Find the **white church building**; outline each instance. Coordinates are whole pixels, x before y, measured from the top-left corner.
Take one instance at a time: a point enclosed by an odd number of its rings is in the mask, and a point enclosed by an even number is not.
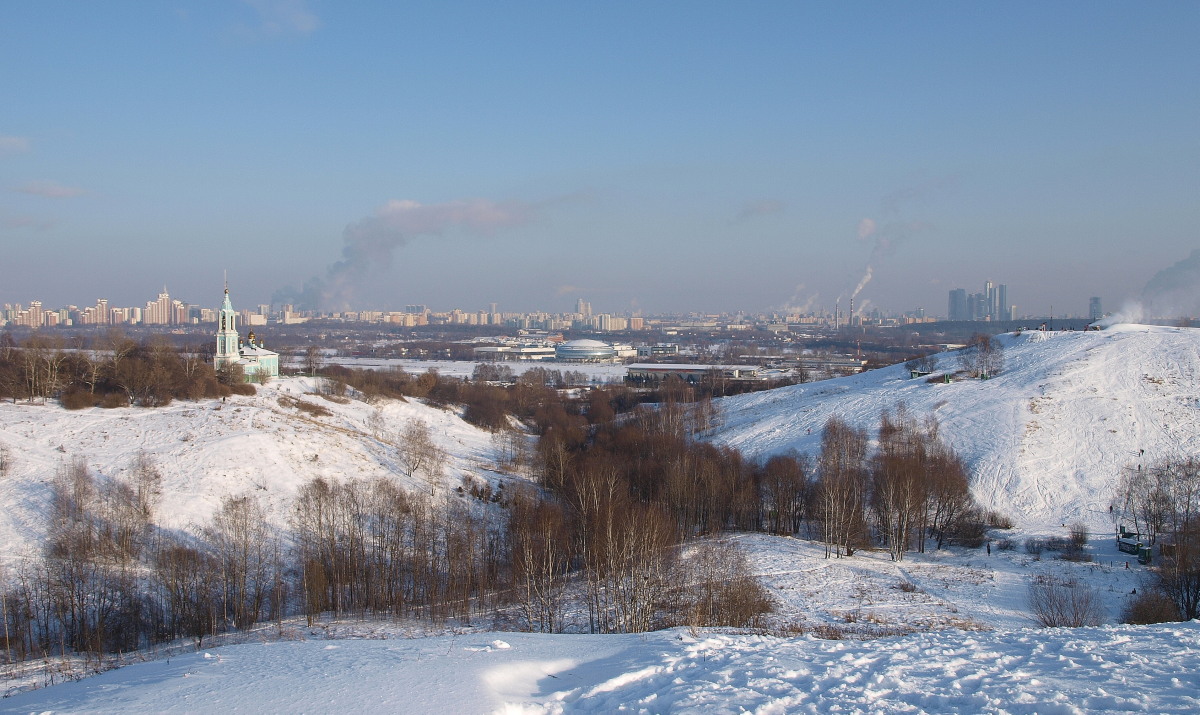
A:
[[[216,335],[216,352],[214,356],[214,370],[219,372],[228,365],[239,365],[247,382],[264,382],[279,375],[279,354],[265,348],[260,339],[256,344],[254,332],[250,332],[245,343],[242,342],[237,330],[237,314],[231,304],[228,287],[225,287],[224,300],[218,315],[218,327]]]

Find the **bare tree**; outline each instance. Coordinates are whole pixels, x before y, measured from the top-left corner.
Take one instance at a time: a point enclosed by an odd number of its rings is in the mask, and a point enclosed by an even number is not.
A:
[[[822,434],[821,451],[818,459],[820,516],[823,524],[826,557],[833,556],[852,555],[862,541],[865,527],[864,511],[867,488],[865,461],[867,442],[865,431],[854,428],[835,416],[827,422]]]
[[[411,419],[406,424],[399,437],[398,448],[398,461],[405,475],[410,478],[421,476],[428,482],[432,493],[442,476],[448,459],[446,452],[434,442],[428,426],[423,420]]]
[[[771,532],[781,534],[794,534],[799,531],[806,515],[810,496],[809,474],[811,470],[810,459],[807,454],[793,455],[777,455],[769,459],[762,468],[759,483],[767,527]]]
[[[1141,465],[1134,469],[1125,469],[1119,478],[1117,490],[1112,502],[1112,512],[1116,521],[1128,520],[1136,533],[1144,534],[1149,544],[1156,544],[1160,534],[1168,529],[1173,508],[1170,483],[1168,477],[1169,472],[1161,464],[1149,469],[1143,469]]]
[[[155,461],[145,452],[140,450],[135,456],[131,468],[131,475],[133,487],[135,491],[137,505],[147,521],[152,521],[154,510],[162,496],[162,473]]]
[[[168,540],[158,548],[154,556],[153,579],[163,597],[164,624],[170,637],[195,637],[197,649],[201,648],[205,637],[217,633],[221,612],[221,589],[220,564],[213,556],[200,549]]]
[[[244,629],[258,621],[271,590],[273,541],[275,536],[267,526],[261,504],[251,496],[226,498],[205,534],[221,569],[223,613],[238,629]]]
[[[1193,457],[1171,460],[1160,464],[1153,470],[1159,474],[1167,505],[1165,531],[1169,535],[1170,547],[1163,550],[1159,575],[1164,590],[1173,598],[1186,619],[1200,618],[1200,459]]]
[[[927,472],[929,481],[928,503],[918,535],[917,551],[924,552],[926,535],[931,534],[936,537],[936,546],[940,549],[948,538],[959,532],[974,512],[974,503],[970,494],[969,473],[961,458],[947,446],[937,444],[931,454]]]
[[[245,382],[245,374],[243,366],[236,362],[224,362],[216,371],[217,380],[222,384],[232,386],[241,384]]]
[[[90,394],[94,394],[96,387],[110,368],[110,360],[96,352],[82,349],[79,353],[81,361],[82,372],[81,377],[83,384],[87,385]]]
[[[496,457],[496,461],[501,470],[512,472],[521,472],[532,462],[532,451],[528,435],[519,430],[509,427],[497,430],[492,436],[491,441]]]
[[[311,376],[315,376],[316,372],[323,366],[324,361],[321,348],[317,345],[313,344],[308,346],[305,350],[304,357],[304,370]]]
[[[571,542],[567,519],[563,509],[555,504],[542,500],[530,489],[516,495],[511,502],[508,532],[513,576],[518,596],[518,604],[524,617],[527,629],[531,631],[559,632],[562,625],[562,599],[571,557],[570,546]]]
[[[271,370],[265,365],[260,364],[255,370],[253,379],[261,385],[265,385],[269,383],[273,376]]]
[[[377,405],[368,416],[366,422],[368,428],[375,439],[380,440],[384,438],[386,430],[386,421],[383,415],[383,408]]]
[[[973,377],[989,378],[999,374],[1003,369],[1004,360],[1003,347],[997,339],[987,334],[976,334],[960,352],[959,357],[960,363],[965,371]]]
[[[902,403],[894,415],[885,411],[881,418],[878,451],[872,460],[870,504],[877,529],[887,542],[891,559],[901,561],[909,547],[914,530],[920,527],[921,517],[927,502],[926,456],[928,441]]]

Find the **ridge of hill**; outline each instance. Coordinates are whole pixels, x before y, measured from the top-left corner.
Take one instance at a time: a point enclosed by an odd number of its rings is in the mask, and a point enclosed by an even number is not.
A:
[[[998,336],[1004,355],[1004,370],[990,380],[958,379],[946,384],[911,378],[905,365],[895,365],[857,375],[718,400],[723,423],[710,439],[739,449],[753,459],[791,451],[818,454],[822,427],[834,415],[875,436],[882,410],[894,410],[902,403],[915,416],[933,415],[939,420],[941,437],[965,460],[973,475],[973,493],[981,504],[1011,517],[1023,530],[1046,531],[1077,520],[1102,533],[1113,530],[1108,507],[1120,471],[1200,450],[1200,329],[1120,324],[1102,331],[1072,332],[1029,331]],[[938,353],[935,375],[959,371],[959,351]]]
[[[0,447],[7,450],[11,464],[0,488],[0,554],[31,555],[44,540],[55,472],[79,456],[96,476],[117,478],[128,474],[139,452],[145,453],[162,474],[162,496],[154,521],[164,528],[190,530],[207,523],[226,497],[256,496],[275,525],[285,525],[291,501],[300,487],[318,476],[333,480],[391,475],[412,491],[431,491],[428,481],[402,476],[395,441],[410,419],[427,424],[432,440],[450,456],[438,490],[441,495],[459,485],[466,474],[494,483],[501,477],[491,470],[496,456],[491,434],[464,422],[455,411],[435,408],[416,401],[384,400],[375,405],[356,400],[328,400],[316,394],[320,381],[307,378],[284,378],[259,387],[257,395],[191,402],[178,401],[161,408],[63,410],[58,404],[0,403]]]

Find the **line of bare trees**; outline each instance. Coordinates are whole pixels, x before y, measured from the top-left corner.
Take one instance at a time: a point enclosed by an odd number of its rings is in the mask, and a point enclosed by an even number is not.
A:
[[[194,399],[223,396],[248,390],[241,375],[235,370],[218,375],[201,349],[178,349],[160,335],[139,343],[115,331],[90,343],[67,345],[58,337],[35,334],[19,345],[6,333],[0,336],[0,399],[21,400],[32,402],[60,399],[64,407],[71,409],[95,406],[124,407],[135,404],[147,407],[163,406],[175,399]]]
[[[438,506],[427,495],[408,493],[387,478],[338,483],[317,479],[303,487],[295,502],[292,517],[296,579],[301,593],[303,613],[311,620],[321,613],[340,615],[384,614],[428,618],[438,623],[452,617],[468,623],[473,614],[502,603],[503,533],[486,510],[474,510],[458,502]]]
[[[10,658],[23,659],[70,652],[93,654],[127,651],[182,637],[202,638],[228,628],[245,628],[265,618],[280,616],[285,605],[285,575],[279,537],[267,526],[260,506],[250,498],[227,499],[208,527],[194,537],[154,528],[154,513],[161,494],[161,473],[145,454],[136,455],[125,478],[97,477],[79,457],[60,467],[52,482],[50,527],[42,559],[29,560],[8,575],[2,586],[5,641]]]
[[[273,527],[254,496],[228,497],[206,526],[186,534],[153,526],[162,475],[150,458],[139,454],[122,478],[96,475],[81,458],[62,465],[52,483],[52,524],[43,555],[6,574],[0,585],[5,654],[11,659],[39,658],[58,653],[99,654],[132,650],[188,637],[200,646],[208,636],[294,615],[384,616],[468,622],[484,613],[530,630],[561,631],[567,604],[586,602],[593,630],[635,632],[682,622],[747,625],[770,604],[732,547],[703,558],[687,558],[677,530],[658,506],[641,504],[595,471],[577,483],[574,504],[563,503],[534,488],[516,489],[495,508],[459,495],[440,503],[424,493],[407,492],[390,478],[336,482],[316,479],[301,488],[292,506],[287,533]]]
[[[901,405],[895,412],[886,411],[881,415],[877,451],[868,458],[868,433],[834,417],[825,425],[817,467],[814,518],[820,522],[827,556],[851,555],[861,546],[874,543],[885,546],[894,560],[902,560],[907,551],[924,552],[931,538],[939,549],[949,541],[975,545],[981,544],[988,516],[975,505],[970,494],[969,473],[960,458],[938,438],[938,423],[932,416],[920,421]]]

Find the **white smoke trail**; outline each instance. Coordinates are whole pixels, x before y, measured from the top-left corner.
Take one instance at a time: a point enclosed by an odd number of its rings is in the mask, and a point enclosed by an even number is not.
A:
[[[866,268],[865,273],[850,296],[852,300],[858,296],[863,289],[871,280],[873,276],[873,267],[869,263]]]
[[[776,310],[788,314],[796,314],[803,315],[809,313],[819,295],[819,292],[814,292],[803,299],[802,303],[800,302],[806,285],[800,282],[796,287],[792,297]]]

